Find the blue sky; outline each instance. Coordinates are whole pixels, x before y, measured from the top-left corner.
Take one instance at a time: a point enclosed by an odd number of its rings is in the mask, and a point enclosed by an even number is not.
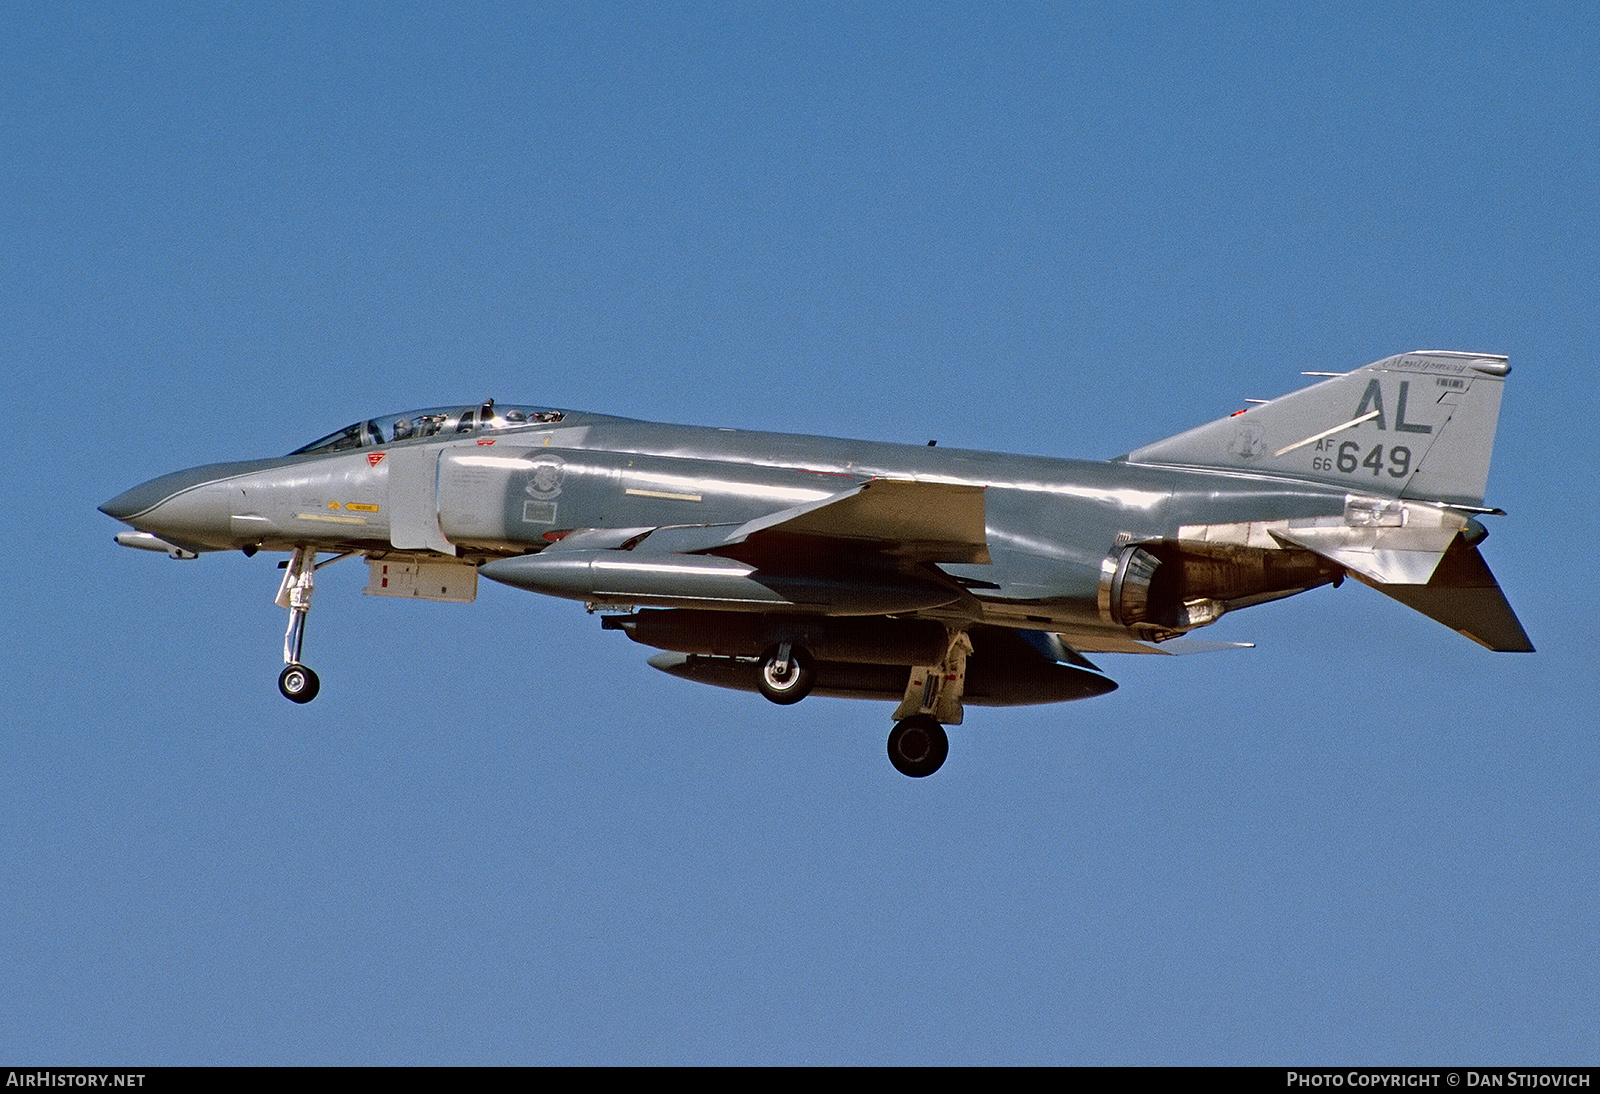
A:
[[[5,622],[0,1057],[12,1063],[1575,1063],[1596,1059],[1600,929],[1593,509],[1588,497],[1600,250],[1600,25],[1582,4],[1259,5],[322,5],[12,4],[0,16],[0,331],[19,447],[4,524]],[[1121,690],[1083,704],[971,712],[934,779],[906,781],[886,764],[887,706],[814,698],[791,708],[666,678],[579,608],[486,583],[471,607],[367,599],[356,562],[323,571],[306,643],[324,693],[304,709],[277,696],[282,627],[272,558],[178,561],[117,548],[97,503],[152,475],[202,462],[283,453],[362,416],[490,397],[663,420],[1105,458],[1298,387],[1300,369],[1343,370],[1416,347],[1510,354],[1485,553],[1541,652],[1499,657],[1353,583],[1226,617],[1208,635],[1259,647],[1191,658],[1101,658]]]

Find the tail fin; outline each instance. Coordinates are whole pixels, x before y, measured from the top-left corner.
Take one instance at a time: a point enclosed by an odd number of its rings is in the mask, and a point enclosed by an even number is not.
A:
[[[1265,473],[1334,484],[1362,494],[1434,501],[1471,508],[1483,505],[1504,377],[1511,367],[1502,356],[1442,351],[1421,351],[1397,355],[1134,451],[1123,458],[1128,462]]]

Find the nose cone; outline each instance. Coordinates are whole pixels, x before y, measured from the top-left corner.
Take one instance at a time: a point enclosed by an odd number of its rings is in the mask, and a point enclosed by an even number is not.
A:
[[[150,516],[167,503],[176,501],[183,495],[194,492],[221,477],[213,467],[201,467],[164,475],[129,489],[99,506],[99,510],[118,520],[152,531],[143,518]]]
[[[115,519],[128,523],[133,516],[152,507],[147,489],[151,484],[147,483],[124,492],[98,506],[99,511]]]
[[[192,549],[234,546],[231,524],[235,502],[240,492],[229,480],[241,472],[254,469],[254,465],[224,464],[194,468],[161,476],[127,490],[99,506],[100,511],[141,531],[151,533],[168,542]]]

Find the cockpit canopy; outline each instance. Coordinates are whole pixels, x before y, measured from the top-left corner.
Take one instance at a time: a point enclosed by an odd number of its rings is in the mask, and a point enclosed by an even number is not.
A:
[[[515,429],[558,423],[566,416],[561,411],[525,406],[497,406],[490,400],[478,406],[413,410],[358,422],[293,451],[291,455],[331,452],[370,447],[429,437]]]

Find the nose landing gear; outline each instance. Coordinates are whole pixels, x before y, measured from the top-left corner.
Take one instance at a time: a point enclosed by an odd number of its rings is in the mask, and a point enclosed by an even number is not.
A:
[[[290,618],[285,636],[284,657],[286,665],[278,679],[279,691],[287,698],[296,703],[309,703],[320,691],[320,681],[316,673],[300,662],[306,618],[309,612],[314,583],[316,550],[307,546],[297,547],[286,566],[285,575],[276,600],[278,605],[289,610]],[[337,555],[329,563],[345,556]]]
[[[292,701],[303,704],[311,701],[317,694],[320,689],[320,681],[316,673],[308,667],[298,663],[289,663],[278,677],[278,686],[281,693]]]

